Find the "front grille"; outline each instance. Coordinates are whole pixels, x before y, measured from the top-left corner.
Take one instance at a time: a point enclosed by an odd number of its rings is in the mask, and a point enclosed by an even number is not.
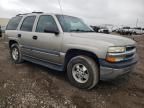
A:
[[[126,49],[126,51],[130,51],[136,48],[134,47],[136,46],[127,46]]]
[[[134,46],[127,46],[126,48],[126,52],[129,52],[135,50],[136,47]],[[136,52],[132,52],[134,53],[126,54],[126,57],[124,58],[129,59],[133,59],[134,56]]]
[[[130,58],[133,57],[134,54],[129,54],[131,55],[126,55],[126,58]]]

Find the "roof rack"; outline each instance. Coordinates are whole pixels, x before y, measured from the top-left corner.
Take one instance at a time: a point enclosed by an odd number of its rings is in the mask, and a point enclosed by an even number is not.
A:
[[[27,13],[23,14],[18,14],[15,16],[26,15],[30,13]]]
[[[44,12],[34,12],[36,11],[32,12],[33,13],[35,13],[40,14]]]
[[[26,13],[22,14],[18,14],[15,16],[25,15],[32,14],[30,13]],[[33,12],[31,13],[41,14],[44,12]]]

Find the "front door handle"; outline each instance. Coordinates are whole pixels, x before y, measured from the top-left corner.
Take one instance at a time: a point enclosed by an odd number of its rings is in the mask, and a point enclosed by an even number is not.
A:
[[[21,34],[18,34],[17,37],[20,38],[21,38]]]
[[[36,36],[31,37],[35,40],[37,40],[39,38]]]

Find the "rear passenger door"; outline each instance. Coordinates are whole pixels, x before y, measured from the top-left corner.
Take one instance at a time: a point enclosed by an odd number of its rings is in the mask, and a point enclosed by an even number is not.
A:
[[[33,44],[32,45],[33,39],[33,27],[36,17],[37,16],[26,16],[23,20],[23,21],[19,29],[20,29],[18,33],[18,36],[20,41],[22,53],[24,56],[33,56],[32,52],[32,48]]]
[[[37,27],[36,25],[34,36],[38,37],[37,38],[36,40],[33,40],[33,44],[35,49],[34,48],[33,53],[34,57],[41,59],[39,60],[47,61],[53,63],[60,64],[60,54],[61,48],[62,36],[59,34],[57,35],[53,33],[47,33],[45,32],[45,28],[51,27],[57,29],[58,31],[58,27],[56,22],[53,16],[49,15],[42,15],[40,16],[39,17],[39,18],[37,22]]]
[[[18,26],[22,18],[22,16],[17,16],[15,17],[14,17],[11,19],[10,20],[8,23],[7,27],[6,28],[5,34],[8,38],[10,40],[16,40],[19,44],[20,42],[19,41],[17,27],[18,29]]]

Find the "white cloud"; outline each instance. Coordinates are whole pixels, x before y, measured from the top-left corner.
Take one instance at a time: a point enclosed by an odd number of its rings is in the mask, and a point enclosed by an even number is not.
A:
[[[144,26],[144,0],[60,0],[62,5],[63,13],[66,14],[77,16],[83,18],[89,23],[92,24],[113,24],[126,25],[130,25],[134,26],[136,22],[137,19],[139,19],[139,26]],[[25,13],[35,11],[43,11],[49,13],[61,13],[60,6],[59,8],[58,0],[1,0],[0,7],[0,17],[11,17],[19,13]]]

